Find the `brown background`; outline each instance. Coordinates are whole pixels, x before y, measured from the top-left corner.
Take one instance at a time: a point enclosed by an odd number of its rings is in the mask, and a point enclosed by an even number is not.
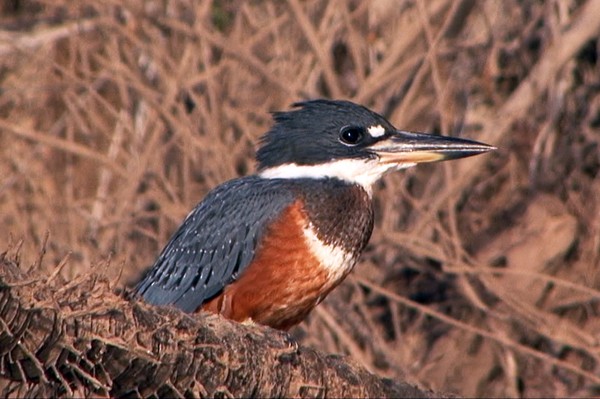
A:
[[[499,146],[497,153],[444,164],[428,165],[387,176],[376,188],[376,227],[371,242],[354,273],[293,333],[301,343],[332,353],[346,354],[378,375],[419,381],[426,386],[470,396],[557,396],[594,394],[600,385],[600,276],[598,272],[600,253],[600,67],[598,62],[600,5],[598,1],[550,0],[545,2],[424,0],[243,2],[167,0],[129,1],[6,0],[0,6],[0,252],[22,246],[22,265],[34,264],[49,232],[42,269],[53,270],[68,256],[62,272],[67,279],[92,269],[129,286],[152,261],[188,211],[217,183],[254,171],[253,155],[257,140],[270,126],[270,111],[286,109],[296,100],[325,97],[351,99],[386,115],[398,128],[467,137]]]

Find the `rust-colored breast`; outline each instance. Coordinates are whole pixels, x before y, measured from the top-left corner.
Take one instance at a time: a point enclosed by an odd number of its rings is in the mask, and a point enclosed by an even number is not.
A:
[[[337,285],[340,281],[330,281],[328,272],[321,265],[318,259],[312,254],[304,236],[304,228],[308,225],[302,203],[297,201],[282,213],[282,217],[269,227],[258,249],[254,260],[245,270],[239,279],[224,288],[222,293],[202,305],[203,310],[219,313],[228,318],[238,321],[251,319],[255,322],[280,329],[287,329],[303,320],[307,315],[329,291]]]

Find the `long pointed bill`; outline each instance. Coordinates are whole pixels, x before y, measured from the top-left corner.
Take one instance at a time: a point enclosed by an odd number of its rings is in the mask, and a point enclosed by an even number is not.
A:
[[[382,163],[392,163],[398,165],[440,161],[467,157],[487,152],[496,149],[496,147],[470,140],[451,137],[401,131],[397,131],[387,139],[377,142],[368,149],[376,154]]]

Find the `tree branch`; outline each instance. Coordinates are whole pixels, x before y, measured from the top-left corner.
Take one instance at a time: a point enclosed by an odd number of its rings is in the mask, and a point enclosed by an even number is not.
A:
[[[322,354],[309,348],[299,347],[284,333],[261,326],[246,326],[207,314],[188,315],[173,309],[152,307],[142,303],[126,300],[112,292],[106,279],[93,274],[81,276],[70,282],[52,280],[21,271],[16,262],[2,254],[0,258],[0,390],[3,397],[71,397],[75,396],[136,397],[217,397],[440,397],[434,393],[417,388],[407,383],[378,378],[345,358]]]

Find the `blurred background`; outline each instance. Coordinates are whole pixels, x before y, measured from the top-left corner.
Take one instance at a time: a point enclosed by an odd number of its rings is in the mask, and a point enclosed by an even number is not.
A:
[[[331,353],[345,354],[378,375],[407,380],[435,389],[470,396],[587,396],[600,393],[600,67],[599,60],[600,2],[595,0],[501,1],[437,0],[311,1],[75,0],[5,0],[0,3],[0,251],[21,252],[21,264],[51,271],[61,265],[66,280],[91,270],[107,275],[121,287],[131,286],[152,261],[185,216],[206,193],[224,180],[253,173],[257,139],[271,126],[270,111],[285,110],[295,101],[313,98],[351,99],[385,115],[397,128],[470,138],[498,146],[495,153],[443,164],[427,165],[386,176],[375,188],[376,227],[368,248],[353,274],[292,333],[301,343]]]

